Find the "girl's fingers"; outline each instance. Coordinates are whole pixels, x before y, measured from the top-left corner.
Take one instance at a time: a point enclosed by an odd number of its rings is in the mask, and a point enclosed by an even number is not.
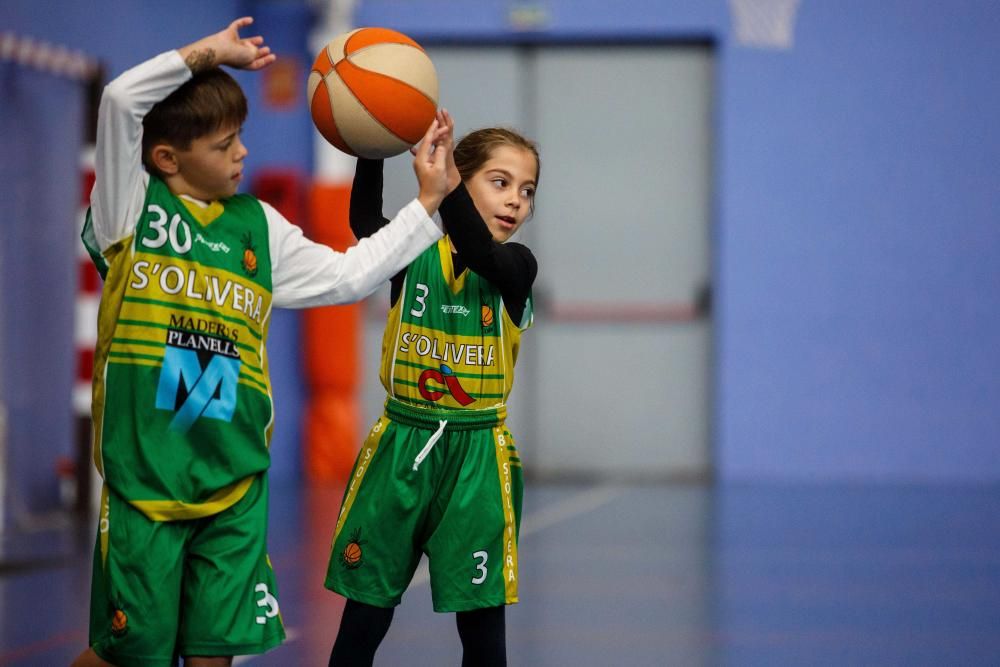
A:
[[[417,156],[424,160],[429,157],[433,148],[433,138],[438,129],[438,122],[436,118],[429,127],[418,147]]]

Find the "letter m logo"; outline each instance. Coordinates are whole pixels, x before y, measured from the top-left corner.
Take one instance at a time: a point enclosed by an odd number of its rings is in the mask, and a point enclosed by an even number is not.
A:
[[[194,350],[167,346],[156,397],[156,409],[176,411],[169,428],[185,434],[199,417],[231,421],[237,403],[237,384],[241,360],[217,355],[212,356],[207,366],[203,370],[198,355]]]

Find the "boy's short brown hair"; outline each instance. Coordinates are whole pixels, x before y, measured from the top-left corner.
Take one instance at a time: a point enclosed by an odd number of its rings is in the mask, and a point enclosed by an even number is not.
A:
[[[161,175],[152,162],[150,154],[152,147],[159,143],[167,143],[181,150],[189,149],[192,141],[222,128],[241,126],[247,117],[248,105],[242,89],[232,76],[220,68],[212,68],[198,73],[164,99],[154,105],[143,119],[142,160],[147,170],[154,174]]]

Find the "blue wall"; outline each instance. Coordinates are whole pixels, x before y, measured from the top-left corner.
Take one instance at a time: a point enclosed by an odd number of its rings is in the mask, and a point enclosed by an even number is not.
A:
[[[720,181],[720,458],[727,477],[869,478],[999,480],[1000,466],[996,448],[1000,430],[1000,228],[1000,135],[994,119],[1000,116],[1000,46],[1000,5],[987,1],[804,2],[798,20],[795,51],[786,55],[731,49],[723,61]]]
[[[531,39],[608,38],[710,34],[718,39],[716,286],[717,361],[715,434],[718,469],[723,479],[786,479],[1000,480],[1000,461],[994,444],[1000,439],[1000,281],[1000,136],[995,119],[999,117],[1000,6],[990,0],[847,2],[800,0],[793,51],[750,50],[734,43],[727,2],[637,1],[626,3],[554,0],[525,4],[543,8],[549,20]],[[413,3],[369,0],[358,9],[358,25],[388,25],[417,36],[507,35],[508,1],[466,3],[459,0]]]
[[[26,75],[16,64],[0,62],[0,179],[0,402],[7,407],[6,448],[0,435],[0,465],[18,473],[6,475],[6,516],[0,517],[0,523],[17,522],[27,514],[51,509],[58,497],[57,464],[61,456],[71,456],[74,422],[70,397],[76,372],[73,336],[77,255],[73,226],[79,212],[79,185],[78,150],[67,151],[67,146],[78,146],[85,108],[78,84],[64,77]]]
[[[142,60],[169,49],[179,47],[226,26],[235,17],[250,14],[257,20],[252,28],[260,32],[280,57],[297,58],[307,66],[312,62],[306,55],[306,32],[312,22],[307,5],[299,2],[242,2],[230,0],[173,0],[166,2],[127,0],[95,0],[91,2],[58,2],[58,12],[48,5],[29,0],[6,0],[0,4],[0,31],[10,31],[18,35],[77,49],[103,62],[107,81]],[[277,479],[299,477],[300,467],[301,408],[303,397],[299,348],[299,313],[288,311],[274,311],[268,346],[277,417],[272,445],[272,473]],[[243,134],[249,149],[246,183],[250,183],[261,166],[295,169],[307,176],[312,166],[312,132],[305,109],[269,110],[260,100],[259,74],[234,73],[247,92],[252,109]],[[75,216],[77,158],[83,130],[74,134],[64,151],[74,178],[65,182]],[[75,285],[76,260],[73,254],[66,263],[52,267],[58,279]],[[72,311],[66,314],[70,325],[59,328],[66,351],[69,379],[72,375]],[[73,444],[68,442],[51,445],[70,456]],[[76,235],[71,216],[65,221],[66,233]],[[1,158],[8,164],[10,152]],[[50,486],[54,504],[54,480]]]
[[[749,49],[735,44],[726,0],[633,0],[624,4],[592,0],[551,0],[525,4],[499,0],[371,0],[358,2],[356,24],[391,26],[419,37],[511,39],[507,12],[516,4],[542,7],[547,21],[531,39],[713,36],[718,44],[715,258],[717,360],[715,433],[717,466],[723,479],[1000,481],[1000,458],[993,453],[1000,433],[1000,218],[1000,95],[996,82],[1000,66],[1000,6],[990,0],[885,0],[881,2],[802,0],[796,21],[794,48],[789,52]],[[240,12],[257,13],[263,33],[294,40],[307,11],[298,2],[70,2],[54,24],[50,12],[27,0],[8,0],[0,6],[0,27],[77,46],[107,61],[113,75],[137,59],[186,42],[220,26]],[[274,449],[276,474],[296,474],[300,391],[297,362],[297,316],[275,320],[271,342],[279,415]],[[293,114],[258,125],[256,104],[246,133],[252,164],[310,165],[308,121]],[[246,82],[254,105],[254,80]]]

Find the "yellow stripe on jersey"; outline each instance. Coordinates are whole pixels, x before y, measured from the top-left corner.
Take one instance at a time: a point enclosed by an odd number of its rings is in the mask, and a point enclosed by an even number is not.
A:
[[[150,359],[158,363],[162,361],[165,345],[164,341],[148,341],[115,337],[112,341],[111,350],[111,356],[121,363],[125,363],[134,358],[138,364],[143,360]],[[245,357],[241,357],[241,374],[260,383],[266,389],[265,380],[262,369],[256,366]],[[247,346],[238,346],[249,349]]]
[[[518,602],[517,590],[518,572],[517,527],[512,495],[511,452],[505,433],[505,428],[502,424],[493,428],[494,442],[495,447],[502,506],[504,517],[503,556],[502,569],[505,588],[505,604],[511,604]]]
[[[343,527],[345,521],[356,498],[359,489],[374,457],[390,420],[383,415],[372,428],[360,452],[346,490],[345,496],[337,522],[331,546],[331,552]]]
[[[104,411],[106,402],[106,369],[109,359],[111,341],[120,312],[125,291],[128,273],[125,269],[130,259],[130,248],[134,237],[128,237],[111,246],[103,254],[109,268],[103,290],[98,312],[98,338],[95,348],[95,354],[92,396],[92,409],[94,436],[93,459],[98,472],[103,478],[104,472],[102,451]]]
[[[152,520],[157,521],[184,520],[195,519],[213,515],[225,510],[240,500],[246,493],[256,476],[252,476],[243,479],[219,490],[202,503],[191,503],[174,500],[131,500],[131,504],[136,507]]]
[[[240,338],[246,340],[245,331],[259,340],[264,337],[264,319],[270,309],[271,295],[253,282],[237,274],[218,268],[201,265],[178,258],[161,256],[139,252],[134,259],[128,279],[121,317],[133,321],[157,321],[182,326],[180,313],[175,310],[190,311],[193,322],[197,325],[197,315],[202,314],[239,326]],[[176,320],[153,318],[157,308],[170,309]]]
[[[99,514],[99,526],[101,557],[101,562],[103,568],[106,564],[109,547],[110,512],[109,511],[109,492],[107,484],[102,484]]]
[[[208,225],[222,215],[225,211],[225,206],[218,200],[213,201],[206,206],[202,206],[194,202],[188,200],[182,196],[180,200],[188,211],[196,221],[204,227]]]
[[[172,330],[195,334],[203,334],[207,332],[192,328],[188,328],[178,325],[185,324],[174,317],[176,326],[154,322],[125,319],[119,320],[116,332],[116,339],[128,339],[158,341],[162,343],[166,338],[166,330]],[[259,361],[259,343],[256,338],[251,337],[252,345],[237,340],[233,341],[236,347],[248,352]],[[241,359],[248,364],[247,357],[241,355]],[[239,330],[234,328],[231,333],[239,334]]]
[[[452,253],[453,248],[449,237],[444,237],[437,244],[437,248],[444,279],[453,294],[457,294],[464,289],[468,271],[463,271],[459,277],[455,275]]]

